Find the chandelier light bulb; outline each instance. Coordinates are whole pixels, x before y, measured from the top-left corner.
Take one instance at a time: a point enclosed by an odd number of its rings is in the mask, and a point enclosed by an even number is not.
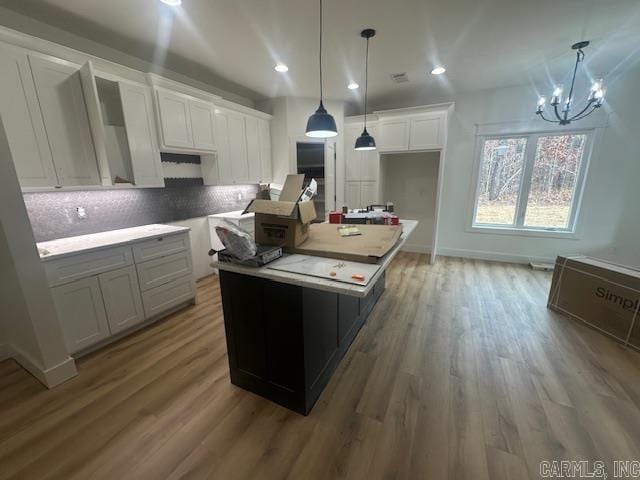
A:
[[[541,113],[544,109],[546,102],[546,97],[542,96],[540,96],[537,103],[537,108],[536,113]]]
[[[557,105],[560,103],[562,94],[562,87],[555,87],[555,88],[553,92],[551,101],[551,105]]]
[[[603,98],[604,94],[603,87],[603,79],[598,79],[600,80],[595,81],[592,86],[588,96],[588,102],[594,102],[598,100]]]

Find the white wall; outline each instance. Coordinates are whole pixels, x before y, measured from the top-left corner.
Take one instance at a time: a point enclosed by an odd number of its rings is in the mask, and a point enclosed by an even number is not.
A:
[[[405,245],[404,250],[422,253],[430,253],[433,238],[439,157],[439,152],[420,152],[422,153],[385,154],[381,155],[382,202],[390,201],[394,203],[395,212],[402,218],[418,220],[419,224]]]
[[[75,363],[68,355],[48,284],[45,275],[44,268],[40,260],[15,171],[4,129],[0,120],[0,302],[9,351],[16,360],[47,386],[52,387],[76,375]]]
[[[577,227],[579,239],[559,239],[469,232],[469,206],[473,201],[472,177],[476,136],[476,124],[482,124],[536,120],[532,112],[537,94],[531,87],[517,87],[458,95],[454,98],[455,110],[452,116],[447,145],[439,239],[439,254],[501,259],[526,262],[532,259],[550,260],[561,254],[583,253],[615,258],[622,263],[638,262],[638,239],[637,235],[639,192],[637,185],[640,144],[640,130],[637,116],[640,109],[640,97],[637,93],[637,87],[640,83],[640,69],[636,69],[608,86],[607,108],[611,110],[610,127],[606,128],[593,153],[584,192],[582,207]]]

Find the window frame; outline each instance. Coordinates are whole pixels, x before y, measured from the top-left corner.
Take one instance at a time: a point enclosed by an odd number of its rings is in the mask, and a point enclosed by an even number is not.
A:
[[[586,128],[584,129],[563,129],[555,131],[543,130],[480,134],[476,136],[476,141],[471,191],[472,195],[468,230],[472,232],[546,237],[567,238],[577,238],[577,228],[582,202],[582,198],[598,128]],[[578,173],[576,177],[567,228],[543,227],[536,226],[530,227],[524,224],[538,142],[539,137],[570,135],[577,134],[586,135],[585,143]],[[514,139],[525,138],[526,140],[522,170],[513,224],[509,225],[500,224],[476,223],[476,217],[478,206],[484,146],[486,141],[505,138]]]

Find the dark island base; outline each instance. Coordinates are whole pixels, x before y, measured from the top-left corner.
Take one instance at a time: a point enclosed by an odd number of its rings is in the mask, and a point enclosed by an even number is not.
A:
[[[309,288],[291,285],[226,271],[220,271],[220,279],[231,382],[299,413],[307,415],[315,403],[385,288],[384,272],[367,297],[361,298]]]

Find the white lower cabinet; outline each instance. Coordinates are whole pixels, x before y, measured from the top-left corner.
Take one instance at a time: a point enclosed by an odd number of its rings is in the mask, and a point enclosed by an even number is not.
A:
[[[98,277],[110,330],[112,335],[144,321],[145,317],[136,273],[134,266],[129,266],[121,269],[104,273]]]
[[[82,253],[52,260],[45,265],[52,294],[69,353],[83,352],[93,345],[107,343],[109,339],[147,321],[159,318],[170,309],[194,299],[196,294],[188,233],[178,233],[86,253]]]
[[[144,292],[142,295],[145,312],[147,317],[152,317],[160,314],[178,305],[188,301],[194,297],[195,291],[195,287],[194,280],[192,275],[187,275],[160,286]]]
[[[192,272],[192,259],[190,251],[187,251],[145,262],[136,266],[139,280],[140,288],[143,292],[181,277],[188,275]]]
[[[65,340],[69,353],[74,353],[105,339],[111,334],[108,323],[98,277],[94,276],[75,281],[71,283],[56,287],[51,289],[52,295],[61,324]]]

